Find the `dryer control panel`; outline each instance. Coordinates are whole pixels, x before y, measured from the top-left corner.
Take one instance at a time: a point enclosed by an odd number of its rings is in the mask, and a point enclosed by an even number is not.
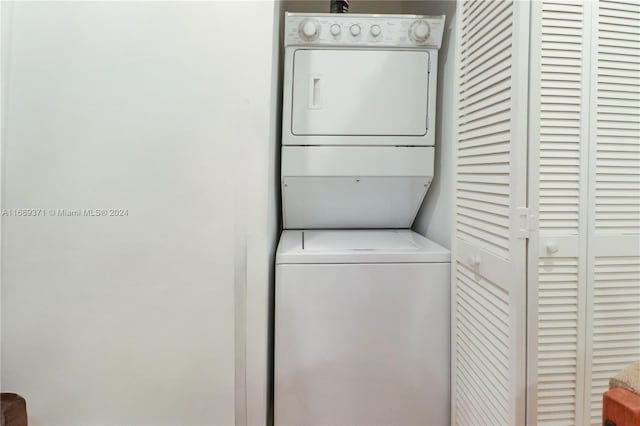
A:
[[[432,49],[440,49],[446,16],[404,15],[335,14],[286,13],[285,32],[285,46],[340,46],[379,47],[383,46],[409,48]]]

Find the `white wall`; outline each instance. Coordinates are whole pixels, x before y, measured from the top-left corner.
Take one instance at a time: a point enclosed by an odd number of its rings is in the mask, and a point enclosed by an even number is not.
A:
[[[276,99],[274,49],[274,3],[264,1],[193,3],[5,3],[3,12],[11,26],[3,26],[5,82],[3,141],[5,151],[3,208],[128,208],[128,217],[63,217],[3,218],[2,263],[2,391],[17,391],[28,399],[30,425],[215,425],[228,425],[245,418],[251,425],[265,422],[267,390],[269,281],[278,220],[275,187],[276,126],[273,105]]]
[[[446,15],[446,22],[442,45],[439,54],[438,81],[436,119],[436,144],[435,175],[426,197],[413,225],[413,229],[445,247],[450,248],[453,222],[453,152],[452,145],[455,134],[454,120],[455,116],[454,103],[454,94],[456,90],[454,83],[454,69],[455,23],[456,1],[443,0],[441,1],[404,1],[404,13],[439,15]]]
[[[349,13],[394,13],[398,14],[403,13],[404,3],[402,0],[351,0],[349,3]],[[290,12],[319,13],[329,13],[331,0],[284,0],[284,11]]]
[[[264,108],[259,113],[269,112],[269,129],[265,135],[256,135],[246,147],[247,158],[251,158],[252,162],[239,169],[241,174],[246,174],[248,188],[246,192],[249,196],[247,204],[247,267],[246,316],[247,320],[246,375],[246,408],[248,425],[262,425],[269,419],[272,395],[272,363],[273,339],[272,332],[273,310],[273,292],[275,253],[281,230],[280,189],[280,162],[281,106],[280,43],[279,31],[281,12],[281,2],[276,2],[271,18],[273,27],[270,34],[272,46],[254,47],[261,50],[258,55],[252,54],[251,58],[262,57],[266,54],[271,56],[270,80],[268,105],[264,105],[266,98],[262,102]]]

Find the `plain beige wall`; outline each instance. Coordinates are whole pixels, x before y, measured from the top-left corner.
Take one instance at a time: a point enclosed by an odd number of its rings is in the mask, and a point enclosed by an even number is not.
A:
[[[3,88],[3,125],[4,171],[3,208],[124,208],[130,213],[125,217],[65,217],[3,218],[2,251],[2,390],[18,392],[27,398],[30,425],[198,425],[265,424],[267,407],[270,282],[278,219],[275,181],[277,70],[276,8],[274,2],[3,2]]]

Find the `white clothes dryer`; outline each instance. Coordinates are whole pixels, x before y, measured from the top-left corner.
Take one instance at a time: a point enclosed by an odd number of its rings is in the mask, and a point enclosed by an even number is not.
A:
[[[378,228],[410,228],[433,178],[438,55],[444,28],[445,16],[287,13],[285,17],[282,143],[282,181],[283,223],[285,229]]]
[[[450,381],[450,254],[448,250],[410,230],[284,230],[276,254],[275,321],[274,420],[276,426],[326,425],[447,425],[450,417],[449,385]]]

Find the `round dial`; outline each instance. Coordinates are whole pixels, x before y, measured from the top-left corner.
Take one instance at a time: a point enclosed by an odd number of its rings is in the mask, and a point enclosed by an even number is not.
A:
[[[377,37],[381,34],[381,27],[378,25],[372,25],[370,29],[370,32],[372,36]]]
[[[330,28],[330,31],[333,36],[337,36],[341,33],[341,29],[340,25],[336,24],[332,24]]]
[[[430,26],[427,21],[423,20],[415,20],[410,27],[409,32],[410,37],[415,41],[420,43],[424,42],[429,38],[430,32]]]
[[[355,37],[359,35],[361,31],[361,29],[360,25],[356,24],[352,24],[350,28],[350,33]]]
[[[299,25],[298,30],[299,28],[299,33],[302,38],[307,41],[312,41],[317,39],[319,35],[320,31],[320,26],[318,21],[314,19],[304,19]]]

